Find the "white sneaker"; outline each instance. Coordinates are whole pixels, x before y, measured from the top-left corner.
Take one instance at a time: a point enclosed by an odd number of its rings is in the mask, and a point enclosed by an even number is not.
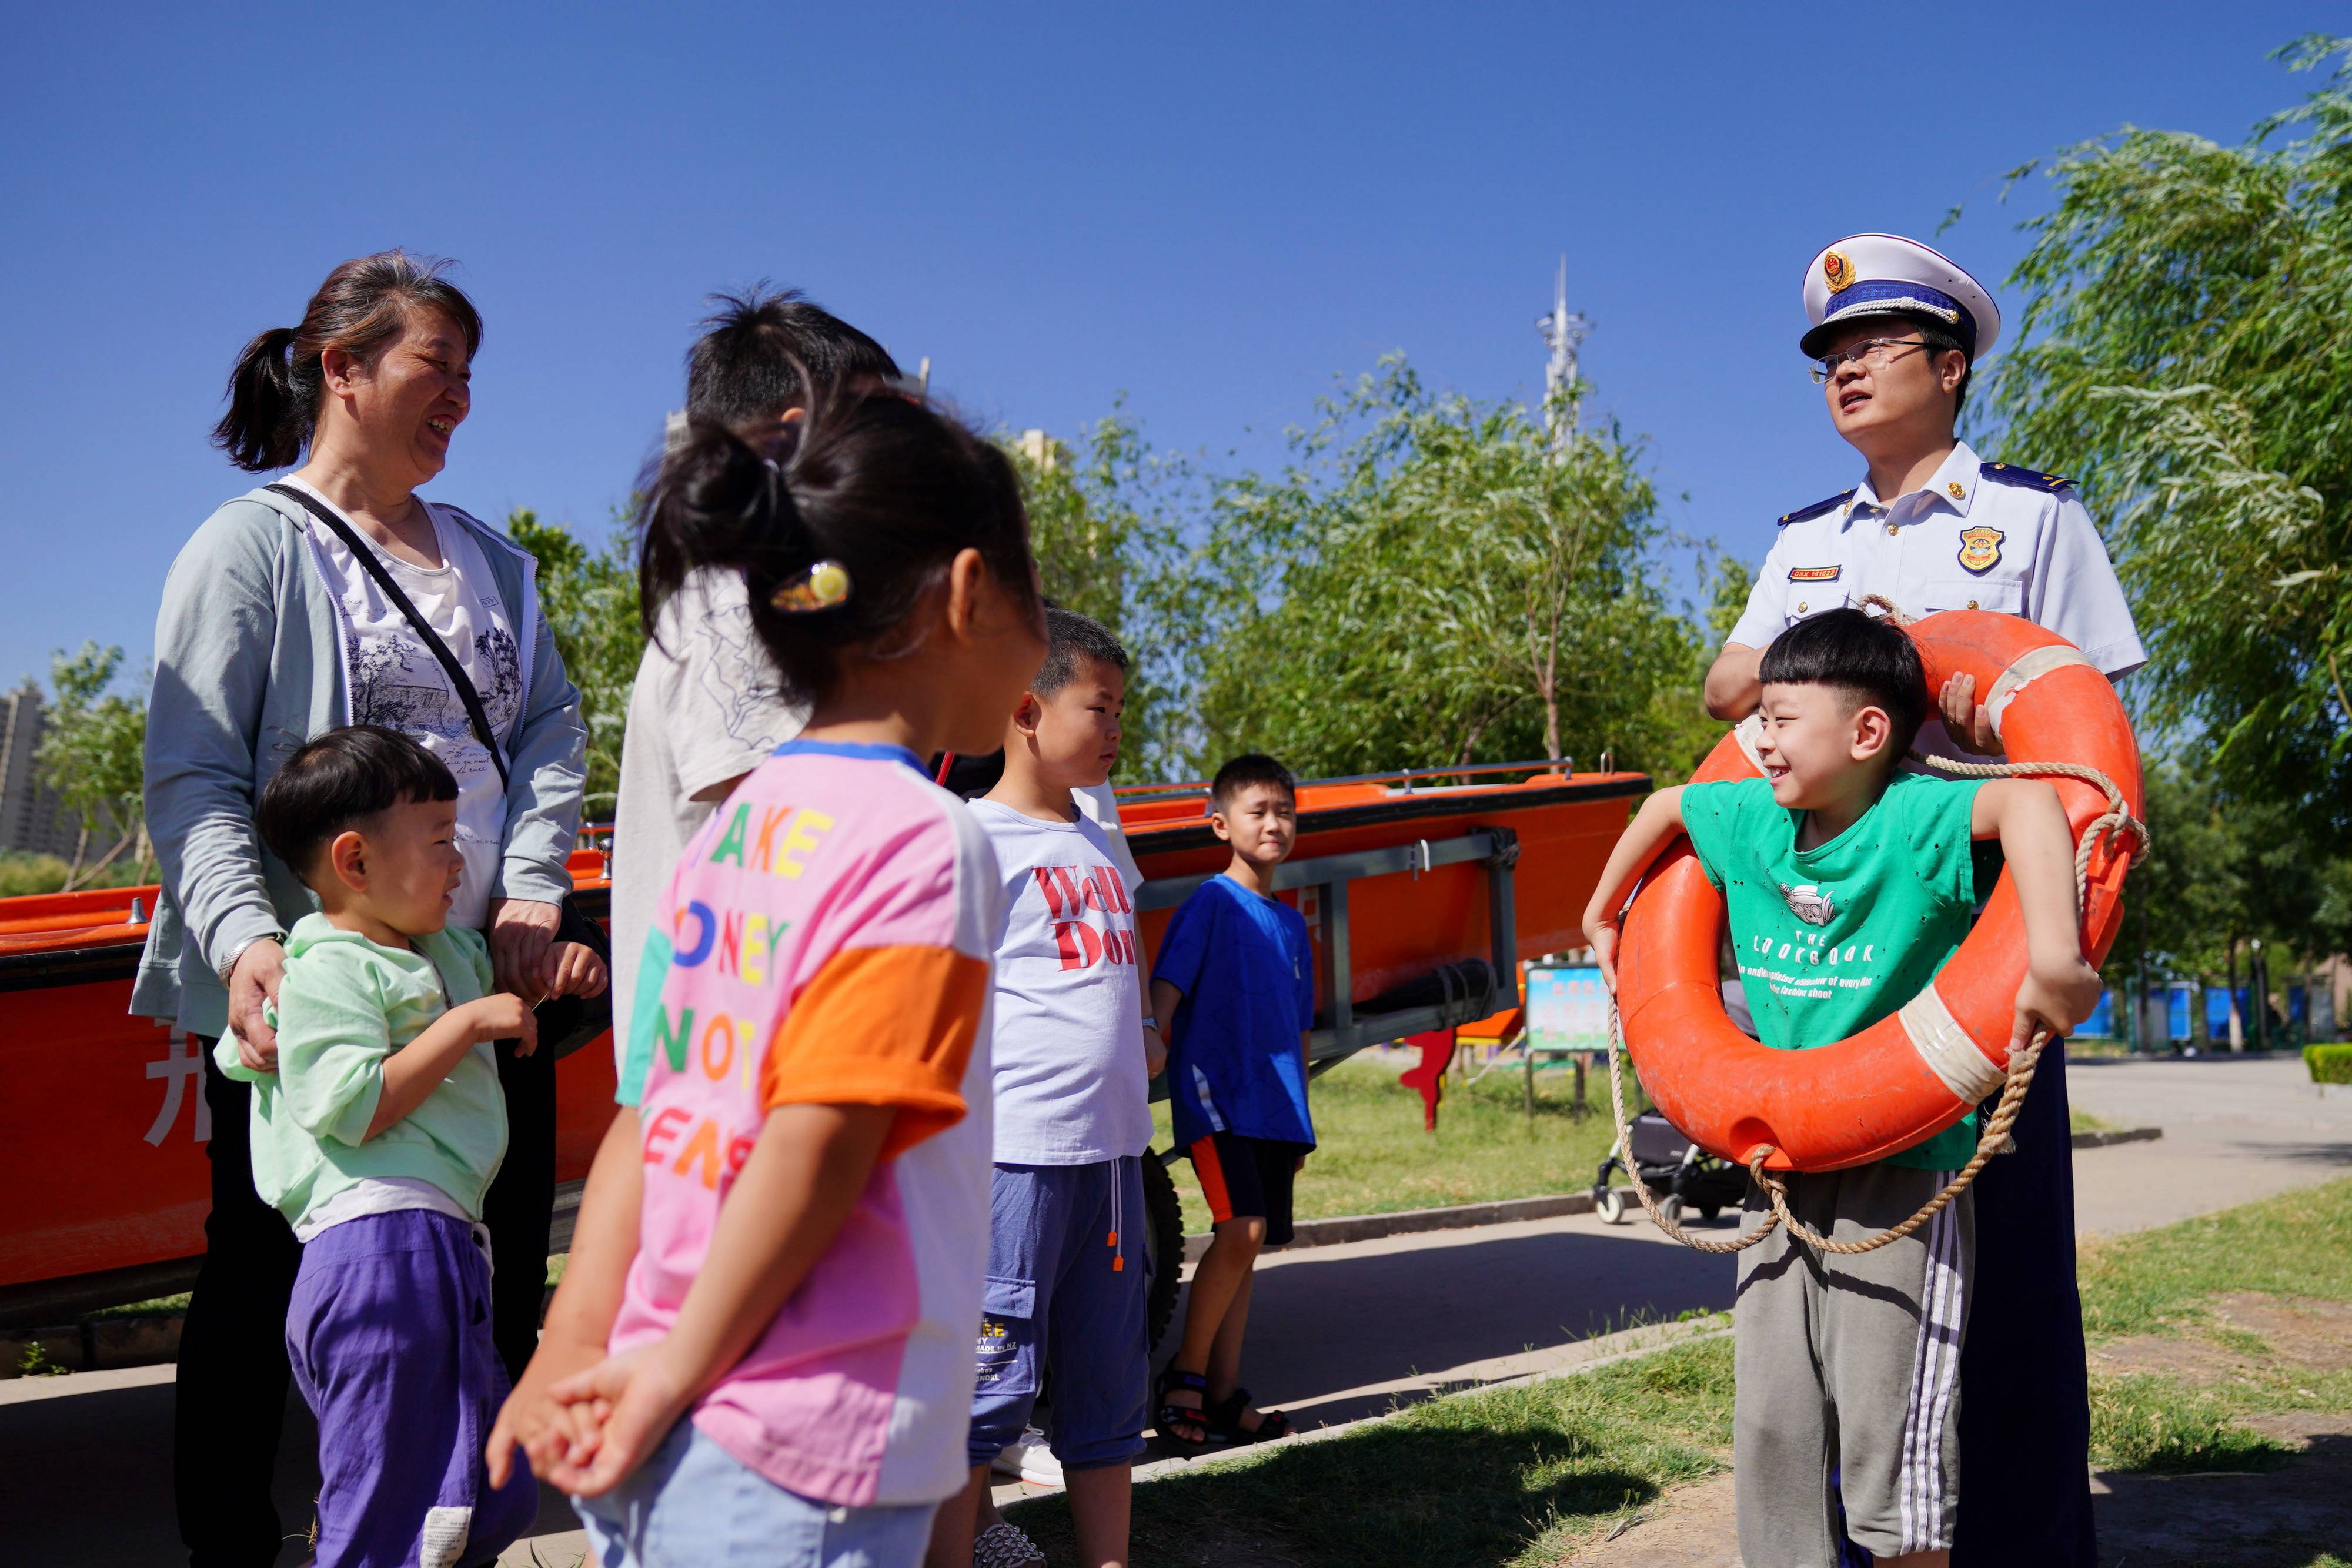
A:
[[[1035,1485],[1059,1487],[1064,1484],[1063,1468],[1052,1453],[1043,1432],[1034,1427],[1028,1427],[1020,1437],[1003,1449],[991,1466],[993,1471]]]

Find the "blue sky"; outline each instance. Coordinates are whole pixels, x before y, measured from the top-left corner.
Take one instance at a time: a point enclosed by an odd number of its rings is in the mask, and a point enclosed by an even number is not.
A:
[[[1957,202],[1967,214],[1937,243],[1991,283],[2021,254],[2016,221],[2044,200],[2037,185],[1998,205],[2000,174],[2062,144],[2137,122],[2231,140],[2310,88],[2264,57],[2296,34],[2344,25],[2340,5],[1776,5],[725,6],[18,7],[0,68],[0,318],[13,415],[0,424],[0,682],[47,669],[48,650],[94,637],[147,657],[159,586],[179,545],[214,506],[251,485],[205,444],[233,355],[256,330],[288,323],[335,261],[394,244],[452,256],[488,320],[472,415],[432,494],[490,517],[518,505],[600,531],[679,394],[680,358],[709,289],[764,277],[798,286],[874,333],[981,423],[1071,432],[1125,397],[1154,442],[1223,463],[1268,464],[1332,379],[1401,348],[1434,384],[1484,397],[1539,395],[1543,351],[1533,328],[1564,251],[1599,407],[1646,439],[1672,527],[1760,558],[1776,515],[1853,482],[1797,354],[1800,272],[1821,244],[1860,228],[1928,235]]]

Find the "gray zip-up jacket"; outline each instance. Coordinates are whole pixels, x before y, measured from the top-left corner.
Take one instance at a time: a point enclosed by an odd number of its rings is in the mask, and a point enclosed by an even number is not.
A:
[[[201,526],[174,562],[162,595],[145,747],[145,814],[162,868],[163,888],[133,988],[131,1013],[174,1022],[192,1034],[216,1037],[226,1028],[226,991],[217,967],[242,943],[288,931],[316,904],[292,872],[261,845],[252,817],[259,791],[292,750],[325,730],[351,722],[344,619],[300,506],[259,487],[222,506]],[[534,557],[468,515],[446,506],[436,509],[474,531],[500,598],[518,628],[533,628],[520,650],[524,702],[500,743],[510,767],[501,870],[492,895],[555,903],[572,888],[567,867],[583,793],[585,737],[576,689],[569,680],[537,600]]]

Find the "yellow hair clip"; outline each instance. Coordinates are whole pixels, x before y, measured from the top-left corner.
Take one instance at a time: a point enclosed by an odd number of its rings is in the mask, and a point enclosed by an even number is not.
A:
[[[770,598],[772,607],[787,612],[813,612],[836,607],[849,599],[852,584],[850,576],[844,565],[833,559],[821,559],[778,588]]]

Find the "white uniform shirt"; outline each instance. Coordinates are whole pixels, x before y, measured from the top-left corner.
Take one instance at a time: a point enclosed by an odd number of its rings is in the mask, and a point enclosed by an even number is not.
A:
[[[2000,464],[1985,464],[1962,442],[1923,487],[1884,502],[1864,483],[1842,497],[1788,516],[1728,641],[1760,649],[1798,621],[1876,593],[1914,617],[1955,609],[1984,609],[2017,614],[2064,637],[2112,679],[2138,668],[2147,659],[2105,548],[2073,486],[2063,480]]]
[[[646,933],[686,845],[721,802],[697,795],[751,770],[800,731],[806,714],[781,698],[771,662],[753,630],[742,577],[735,572],[704,570],[694,572],[662,611],[659,637],[646,645],[632,692],[619,773],[611,876],[612,988],[616,1062],[625,1065],[637,971]]]

